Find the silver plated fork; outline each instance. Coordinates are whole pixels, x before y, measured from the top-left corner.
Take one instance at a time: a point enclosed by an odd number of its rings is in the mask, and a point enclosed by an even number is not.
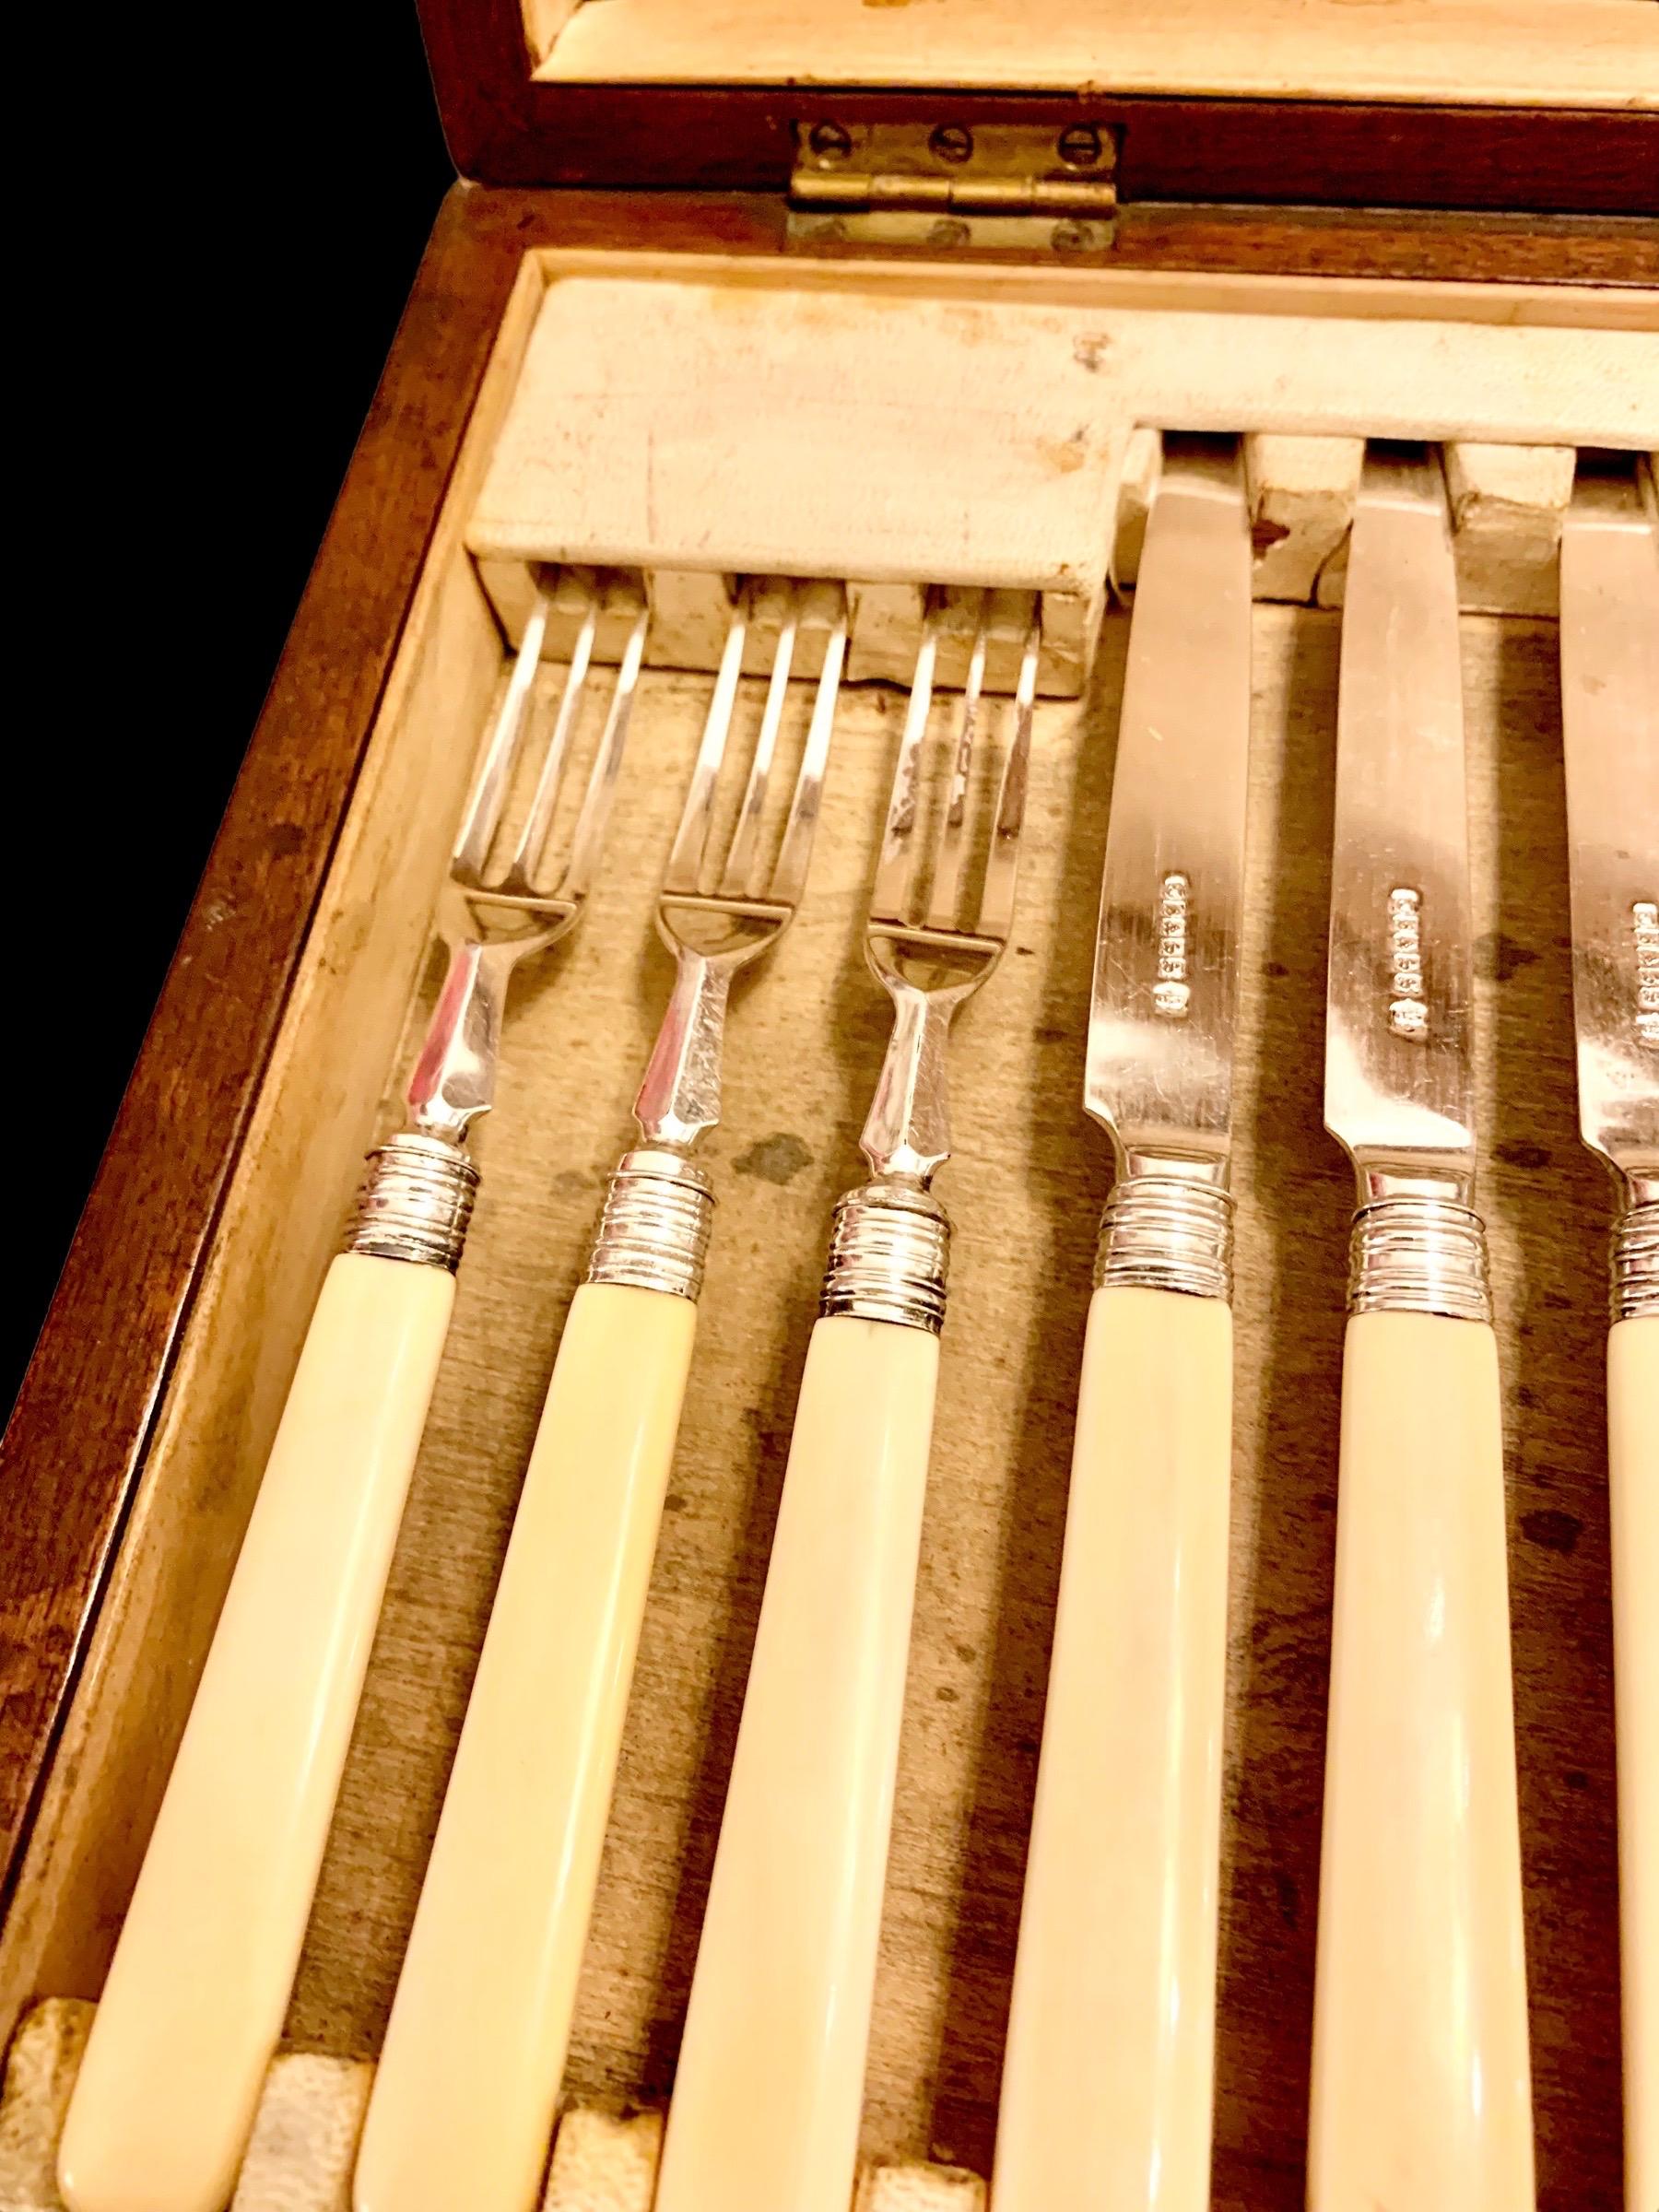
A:
[[[866,957],[895,1004],[893,1034],[861,1144],[873,1176],[838,1204],[818,1319],[811,1338],[666,2134],[654,2212],[844,2212],[852,2194],[945,1293],[947,1222],[928,1183],[948,1155],[944,1047],[952,1018],[997,965],[1011,929],[1038,658],[1035,615],[1025,640],[1008,746],[989,824],[989,848],[977,897],[968,889],[979,838],[973,800],[989,607],[982,601],[927,888],[923,885],[920,796],[942,595],[930,600],[866,929]]]
[[[719,1121],[721,1062],[728,994],[735,974],[767,951],[793,919],[804,891],[846,648],[845,593],[840,584],[794,585],[784,607],[758,739],[733,834],[723,859],[709,853],[721,771],[728,747],[755,591],[746,586],[729,629],[704,733],[657,905],[657,928],[677,959],[675,988],[633,1110],[647,1147],[683,1164],[662,1170],[691,1190],[698,1186],[682,1169],[699,1137]],[[762,823],[800,628],[814,618],[826,626],[825,649],[813,714],[779,851],[769,870],[761,843]],[[681,1288],[660,1278],[618,1216],[626,1190],[618,1190],[601,1234],[591,1279]],[[664,1263],[677,1270],[685,1264],[665,1253]],[[640,1171],[625,1162],[618,1182]]]
[[[532,722],[532,693],[556,583],[547,571],[462,827],[438,921],[451,948],[447,977],[409,1086],[406,1127],[371,1155],[354,1224],[322,1291],[100,2006],[62,2142],[62,2192],[76,2212],[129,2212],[136,2205],[218,2212],[229,2200],[288,2002],[408,1484],[445,1338],[478,1173],[465,1150],[469,1124],[490,1106],[507,977],[575,926],[596,865],[624,744],[648,618],[638,583],[578,572],[581,626],[524,827],[499,871],[490,863]],[[543,864],[571,740],[583,701],[602,601],[619,591],[632,603],[632,625],[563,872],[549,877]]]
[[[841,585],[794,583],[788,591],[759,733],[733,832],[723,854],[712,851],[716,798],[732,745],[744,653],[758,593],[746,585],[736,604],[658,908],[658,926],[677,959],[675,989],[635,1106],[642,1140],[618,1167],[587,1274],[566,1322],[388,2028],[355,2176],[358,2212],[527,2212],[535,2201],[561,2078],[653,1553],[690,1359],[713,1194],[689,1156],[700,1136],[719,1120],[723,1029],[732,978],[778,942],[803,898],[845,651],[846,599]],[[763,821],[801,629],[823,625],[823,668],[778,854],[769,867]]]
[[[572,735],[580,716],[606,592],[604,580],[589,571],[575,573],[582,610],[558,709],[522,827],[500,865],[491,867],[531,720],[535,680],[554,605],[554,575],[545,570],[505,698],[472,789],[439,902],[436,926],[450,953],[448,973],[407,1089],[407,1135],[454,1149],[465,1142],[470,1124],[493,1104],[498,1051],[508,982],[520,962],[547,949],[571,931],[580,918],[602,848],[637,685],[648,619],[643,593],[640,594],[563,870],[539,885]]]

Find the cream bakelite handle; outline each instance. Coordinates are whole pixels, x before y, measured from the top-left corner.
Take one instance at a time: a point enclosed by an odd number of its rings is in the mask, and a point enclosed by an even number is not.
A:
[[[669,2116],[654,2212],[847,2212],[852,2196],[938,1356],[937,1339],[924,1331],[866,1318],[820,1318],[811,1338]]]
[[[356,2212],[525,2212],[536,2203],[559,2093],[653,1559],[693,1345],[697,1310],[689,1300],[643,1288],[585,1284],[571,1309],[526,1477],[388,2028],[356,2172]]]
[[[1345,1347],[1335,1606],[1314,2012],[1308,2204],[1311,2212],[1532,2212],[1535,2199],[1498,1361],[1491,1329],[1476,1322],[1385,1311],[1350,1318]]]
[[[1626,2144],[1627,2212],[1654,2212],[1659,2206],[1659,1314],[1623,1319],[1611,1331],[1607,1352],[1618,1752]]]
[[[353,1253],[335,1259],[314,1315],[97,2013],[62,2140],[59,2186],[72,2212],[220,2212],[229,2196],[290,1993],[400,1518],[452,1312],[454,1279],[441,1268]]]
[[[1090,1308],[1076,1432],[1062,1576],[1002,2088],[993,2193],[996,2212],[1205,2212],[1209,2203],[1222,1728],[1225,1709],[1232,1317],[1222,1300],[1118,1286],[1097,1290]]]

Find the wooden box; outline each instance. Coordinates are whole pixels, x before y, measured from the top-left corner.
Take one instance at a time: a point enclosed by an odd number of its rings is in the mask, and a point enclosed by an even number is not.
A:
[[[933,399],[932,363],[967,345],[1001,349],[992,428],[1035,443],[1092,377],[1085,479],[1101,491],[1094,570],[1020,568],[1053,596],[1015,956],[963,1028],[957,1153],[944,1192],[959,1227],[866,2100],[868,2211],[899,2204],[975,2208],[988,2167],[1038,1745],[1078,1353],[1107,1153],[1080,1113],[1088,964],[1131,585],[1159,428],[1253,432],[1259,585],[1215,2204],[1230,2212],[1300,2202],[1335,1505],[1348,1171],[1320,1126],[1336,618],[1355,440],[1371,431],[1452,441],[1475,798],[1484,1201],[1493,1236],[1510,1453],[1511,1571],[1541,2205],[1594,2212],[1619,2200],[1619,2063],[1606,1497],[1600,1377],[1608,1191],[1578,1143],[1553,606],[1565,448],[1659,446],[1659,10],[1640,0],[1112,0],[1082,16],[984,1],[422,0],[440,101],[462,175],[441,215],[5,1441],[1,1755],[7,1918],[0,1948],[0,2039],[25,2019],[0,2121],[0,2201],[54,2205],[41,2148],[124,1911],[311,1310],[368,1143],[394,1123],[402,1059],[434,982],[424,957],[452,827],[513,629],[515,519],[486,495],[533,371],[558,392],[564,350],[537,335],[559,299],[730,316],[744,362],[796,364],[855,326],[898,401]],[[831,1200],[854,1177],[856,1125],[884,1040],[856,940],[900,696],[877,655],[849,692],[810,900],[731,1038],[728,1119],[710,1147],[722,1206],[567,2077],[553,2204],[643,2211],[665,2106]],[[360,2112],[559,1328],[666,984],[651,901],[706,692],[702,661],[651,667],[607,860],[582,934],[509,1018],[502,1098],[480,1147],[484,1195],[300,1975],[286,2041],[336,2064],[272,2078],[304,2111]],[[701,551],[607,542],[603,556],[697,574],[775,559],[802,573],[986,581],[948,551],[929,454],[877,444],[896,537],[852,555],[814,455],[868,445],[855,386],[795,439],[783,486],[748,480],[764,418],[747,422],[714,351],[676,355],[723,472],[722,517]],[[993,183],[947,203],[929,150],[942,129],[1001,148]],[[345,2205],[338,2145],[288,2195],[247,2201]],[[617,452],[598,438],[559,512],[578,510]]]

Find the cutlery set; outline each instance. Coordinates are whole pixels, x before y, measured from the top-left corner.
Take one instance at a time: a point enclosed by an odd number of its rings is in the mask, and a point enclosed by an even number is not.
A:
[[[1430,449],[1369,447],[1355,509],[1341,640],[1324,1083],[1324,1122],[1357,1177],[1338,1439],[1338,1520],[1310,2104],[1311,2212],[1519,2212],[1535,2202],[1502,1441],[1486,1233],[1477,1207],[1472,926],[1457,594],[1441,463]],[[1232,1447],[1230,1182],[1251,745],[1252,535],[1237,441],[1169,436],[1141,554],[1115,757],[1086,1052],[1084,1111],[1108,1132],[1117,1179],[1103,1214],[1079,1382],[1060,1583],[993,2168],[992,2212],[1201,2212],[1209,2204]],[[111,1970],[62,2142],[60,2186],[72,2212],[222,2212],[285,2016],[479,1182],[467,1136],[492,1101],[512,973],[580,922],[618,777],[650,613],[631,573],[542,571],[439,901],[450,961],[406,1092],[405,1128],[371,1153],[347,1247],[329,1270]],[[536,2200],[566,2059],[653,1556],[692,1355],[717,1194],[693,1156],[719,1115],[727,1001],[805,898],[842,684],[850,610],[837,582],[740,580],[656,913],[676,974],[583,1278],[570,1307],[521,1496],[376,2073],[356,2170],[356,2212],[529,2212]],[[1039,672],[1037,603],[1029,597],[1011,697],[984,685],[994,616],[1008,596],[982,592],[949,712],[935,697],[947,594],[927,593],[865,927],[866,965],[891,1002],[891,1035],[860,1141],[867,1177],[836,1204],[702,1924],[654,2198],[655,2212],[849,2212],[857,2151],[952,1228],[931,1185],[950,1154],[947,1042],[1011,941]],[[1629,2207],[1659,2206],[1659,529],[1630,468],[1583,460],[1562,534],[1560,663],[1583,1138],[1613,1170],[1616,1190],[1608,1353]],[[564,686],[537,759],[535,677],[558,594],[578,611]],[[781,613],[747,769],[738,727],[761,590]],[[781,738],[810,635],[820,671],[785,806]],[[601,614],[625,616],[618,665],[594,665]],[[584,785],[564,794],[579,730],[598,724]]]

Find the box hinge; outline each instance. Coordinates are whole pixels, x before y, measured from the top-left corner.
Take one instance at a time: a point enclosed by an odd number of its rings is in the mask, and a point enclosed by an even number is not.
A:
[[[1116,206],[1116,133],[1109,126],[1081,120],[1054,124],[845,124],[821,116],[794,124],[796,157],[791,181],[788,233],[790,244],[821,251],[853,245],[925,246],[935,250],[1045,249],[1070,258],[1103,252],[1112,246]]]

